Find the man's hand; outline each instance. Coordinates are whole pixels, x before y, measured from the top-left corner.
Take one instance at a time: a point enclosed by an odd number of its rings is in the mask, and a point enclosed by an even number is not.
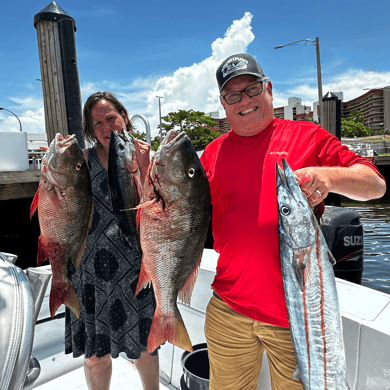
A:
[[[295,173],[299,181],[299,185],[308,198],[310,206],[314,206],[318,204],[331,192],[339,194],[355,200],[364,201],[382,197],[386,190],[386,183],[373,169],[363,164],[356,164],[349,167],[309,167],[296,170]]]
[[[322,202],[327,196],[329,192],[329,183],[325,174],[319,170],[314,167],[308,167],[310,168],[305,168],[295,171],[295,175],[298,177],[300,187],[307,197],[309,202],[310,206],[313,207]]]

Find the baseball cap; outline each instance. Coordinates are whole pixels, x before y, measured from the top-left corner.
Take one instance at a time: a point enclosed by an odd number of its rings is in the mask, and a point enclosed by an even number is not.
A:
[[[260,78],[265,78],[264,72],[261,67],[255,59],[251,55],[244,53],[231,55],[227,58],[221,63],[216,72],[216,76],[218,84],[219,90],[220,92],[225,84],[230,80],[235,77],[242,75],[252,75],[256,76]]]

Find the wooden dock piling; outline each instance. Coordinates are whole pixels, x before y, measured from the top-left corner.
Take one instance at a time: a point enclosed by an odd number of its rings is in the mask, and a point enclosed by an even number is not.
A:
[[[41,73],[42,86],[43,90],[45,117],[45,126],[49,144],[54,138],[56,133],[60,132],[65,138],[68,134],[68,128],[66,110],[60,50],[58,28],[57,22],[43,20],[36,24]]]
[[[86,147],[82,133],[82,105],[77,60],[75,38],[74,34],[76,30],[74,19],[53,1],[44,9],[34,16],[34,25],[37,31],[38,45],[44,102],[46,132],[49,145],[54,138],[56,133],[60,133],[65,137],[69,134],[75,134],[81,148]]]

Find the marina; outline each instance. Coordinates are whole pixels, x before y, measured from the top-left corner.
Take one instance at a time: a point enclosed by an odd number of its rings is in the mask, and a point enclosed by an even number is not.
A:
[[[366,203],[342,204],[358,213],[364,229],[364,266],[362,286],[338,279],[337,284],[342,314],[345,347],[347,355],[348,380],[352,390],[386,390],[390,388],[388,351],[390,347],[390,240],[389,236],[390,222],[390,209],[385,196],[379,204]],[[30,140],[28,151],[29,161],[29,169],[0,171],[0,195],[2,212],[9,223],[1,228],[3,240],[0,250],[16,254],[20,257],[15,264],[23,269],[35,266],[37,239],[40,231],[35,216],[30,223],[28,216],[28,210],[39,183],[40,173],[39,145],[44,139]],[[41,372],[32,388],[43,390],[55,388],[67,390],[74,389],[86,389],[82,357],[76,359],[64,353],[64,307],[59,310],[60,315],[54,320],[49,319],[49,286],[46,290],[35,331],[32,353],[39,363]],[[210,286],[215,274],[218,254],[211,249],[205,249],[198,278],[195,287],[190,307],[179,303],[180,310],[194,346],[205,343],[204,326],[206,308],[212,294]],[[167,343],[160,349],[160,389],[165,390],[188,390],[183,383],[184,378],[182,361],[184,350]],[[122,354],[119,358],[113,360],[113,370],[112,389],[120,389],[131,383],[134,389],[142,389],[142,385],[133,364]],[[258,389],[271,390],[267,358],[264,355],[262,370],[259,378]],[[383,175],[389,164],[390,156],[374,156],[374,161]],[[47,265],[40,268],[49,272],[51,267]],[[207,385],[207,378],[201,378],[202,383]]]
[[[41,63],[41,73],[47,134],[14,133],[21,139],[22,147],[16,147],[16,142],[8,134],[4,134],[10,141],[5,142],[0,138],[1,155],[9,154],[5,161],[0,163],[0,211],[5,221],[0,231],[1,242],[0,251],[15,254],[18,258],[4,254],[0,257],[2,275],[8,277],[17,286],[16,293],[11,289],[12,283],[6,282],[0,298],[2,313],[0,320],[4,333],[3,343],[12,339],[10,353],[4,359],[3,374],[0,378],[0,390],[33,389],[44,390],[55,389],[70,390],[87,389],[83,368],[83,356],[75,359],[64,353],[65,310],[63,305],[52,320],[49,313],[49,300],[51,267],[47,265],[35,267],[39,229],[37,217],[28,218],[30,204],[37,190],[40,177],[40,161],[43,154],[38,147],[48,145],[58,128],[65,137],[68,132],[76,134],[83,148],[84,142],[81,136],[81,99],[74,34],[76,30],[74,20],[53,3],[34,17],[34,23],[38,36],[38,45]],[[389,233],[390,213],[390,195],[389,190],[382,199],[368,204],[355,204],[348,206],[359,213],[364,227],[364,266],[362,286],[340,279],[336,280],[342,316],[344,342],[347,358],[347,377],[351,390],[390,390],[390,361],[387,354],[390,349],[390,273],[389,269],[390,251]],[[205,249],[190,305],[178,304],[194,348],[206,343],[204,328],[206,308],[212,295],[211,284],[215,276],[218,254],[212,249]],[[208,390],[208,370],[198,374],[186,367],[187,358],[196,355],[187,354],[180,348],[167,342],[160,348],[160,390]],[[142,384],[132,361],[122,354],[113,363],[112,389],[131,388],[137,390],[142,390]],[[389,174],[390,156],[369,154],[367,158],[375,163],[382,175],[388,180]],[[271,390],[271,385],[267,357],[264,355],[257,389]],[[39,293],[35,291],[35,281],[44,275],[48,284],[42,282]],[[195,365],[207,366],[203,357]],[[11,327],[7,316],[12,317]],[[15,163],[5,168],[5,163]],[[30,286],[34,292],[29,293]]]

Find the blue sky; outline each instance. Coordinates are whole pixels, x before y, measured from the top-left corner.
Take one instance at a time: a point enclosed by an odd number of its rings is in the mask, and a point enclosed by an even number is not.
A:
[[[131,115],[142,114],[149,119],[153,135],[157,135],[158,113],[158,95],[165,98],[161,100],[162,115],[181,109],[193,109],[207,112],[218,111],[224,116],[219,101],[215,78],[215,71],[220,62],[230,54],[247,52],[255,56],[273,84],[274,107],[285,106],[289,97],[301,97],[303,103],[310,105],[317,99],[316,51],[314,45],[302,43],[274,51],[275,46],[301,40],[319,37],[324,95],[328,90],[344,92],[344,100],[350,100],[367,92],[363,89],[390,86],[390,4],[389,0],[363,1],[338,0],[299,2],[281,1],[203,1],[192,2],[174,1],[90,1],[60,0],[56,3],[75,20],[78,63],[83,103],[92,92],[107,90],[115,93],[128,109]],[[2,3],[0,18],[0,106],[11,110],[21,119],[24,132],[44,132],[43,100],[40,70],[36,29],[33,24],[34,15],[49,5],[50,1],[21,1]],[[15,117],[4,111],[0,111],[0,131],[19,131],[19,125]],[[136,126],[143,132],[143,124],[137,121]]]

